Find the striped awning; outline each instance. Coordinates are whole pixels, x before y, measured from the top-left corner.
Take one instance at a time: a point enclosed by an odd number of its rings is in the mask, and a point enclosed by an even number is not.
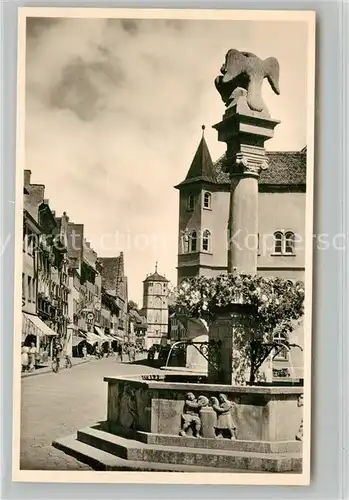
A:
[[[100,327],[94,326],[94,328],[97,334],[100,338],[101,339],[105,341],[109,341],[112,340],[111,337],[107,336]]]
[[[92,345],[96,343],[101,343],[102,339],[97,335],[91,332],[84,332],[80,330],[79,329],[79,333],[84,336],[85,340],[90,344]]]
[[[41,337],[46,336],[57,336],[57,333],[55,332],[42,321],[38,316],[26,313],[22,313],[23,321],[22,331],[25,336],[32,335]]]

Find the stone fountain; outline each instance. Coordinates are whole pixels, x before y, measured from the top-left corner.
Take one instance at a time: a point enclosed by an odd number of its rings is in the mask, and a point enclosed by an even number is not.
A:
[[[217,347],[209,353],[208,376],[190,380],[187,373],[165,371],[160,375],[151,375],[140,377],[104,377],[108,390],[106,421],[79,431],[74,435],[55,441],[53,445],[98,470],[180,471],[185,472],[230,472],[242,470],[253,472],[302,472],[302,443],[299,437],[302,418],[303,387],[285,387],[239,386],[235,384],[233,371],[234,335],[235,328],[243,326],[253,328],[254,310],[243,304],[233,304],[230,308],[219,311],[208,333],[208,345]],[[252,54],[231,49],[227,52],[225,60],[215,84],[226,106],[222,121],[214,126],[218,133],[218,140],[227,143],[225,166],[231,177],[231,192],[229,222],[230,242],[228,254],[228,269],[231,273],[234,269],[255,275],[257,267],[258,200],[258,178],[261,170],[268,167],[264,145],[265,141],[273,137],[274,129],[279,122],[271,118],[261,96],[262,81],[267,78],[273,90],[278,94],[279,65],[276,59],[270,58],[263,61]],[[255,246],[251,245],[251,236],[255,238]]]

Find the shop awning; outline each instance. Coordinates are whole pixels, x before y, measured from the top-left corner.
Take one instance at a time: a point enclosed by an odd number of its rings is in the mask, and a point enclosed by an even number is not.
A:
[[[23,313],[23,332],[26,336],[28,335],[32,335],[41,337],[46,336],[57,336],[57,333],[55,332],[42,321],[38,316],[25,313]]]
[[[79,331],[79,333],[83,335],[87,342],[92,345],[96,343],[100,343],[104,340],[97,335],[91,332],[85,332]]]
[[[74,332],[72,339],[72,346],[74,347],[76,346],[83,341],[86,341],[86,337],[82,335],[78,332]]]
[[[110,332],[110,336],[111,336],[113,340],[115,340],[119,342],[122,342],[123,340],[123,338],[122,337],[117,335],[113,332]]]
[[[97,334],[100,338],[101,339],[105,341],[108,341],[112,339],[110,338],[104,334],[104,333],[100,327],[94,326],[95,330]]]

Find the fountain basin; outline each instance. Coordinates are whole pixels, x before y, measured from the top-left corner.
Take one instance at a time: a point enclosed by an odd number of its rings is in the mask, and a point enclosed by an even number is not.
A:
[[[247,441],[279,442],[295,440],[302,418],[302,409],[298,403],[303,393],[303,387],[297,386],[246,386],[216,385],[187,381],[191,374],[184,375],[174,374],[164,376],[159,380],[144,380],[140,377],[105,377],[104,381],[108,384],[107,421],[110,425],[110,429],[114,428],[166,435],[178,436],[181,428],[181,417],[187,392],[193,392],[196,397],[203,395],[209,398],[224,393],[230,401],[234,402],[233,417],[237,427],[237,439]],[[177,381],[168,381],[172,377]],[[180,382],[181,376],[186,381]]]
[[[88,428],[79,430],[76,434],[58,439],[52,444],[57,448],[98,470],[108,471],[115,470],[217,473],[222,472],[291,472],[302,473],[302,442],[295,439],[302,419],[302,409],[299,403],[304,390],[301,386],[285,387],[240,387],[228,385],[213,385],[207,383],[207,376],[180,372],[172,372],[138,377],[105,377],[108,387],[107,420]],[[185,399],[188,392],[192,392],[196,396],[216,397],[223,392],[234,404],[233,417],[237,427],[236,440],[215,438],[214,427],[208,413],[200,415],[202,425],[200,438],[193,437],[189,430],[185,437],[179,435]]]

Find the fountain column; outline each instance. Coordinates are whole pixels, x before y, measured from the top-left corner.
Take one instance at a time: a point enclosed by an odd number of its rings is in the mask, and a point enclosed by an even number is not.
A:
[[[215,85],[227,107],[226,111],[221,122],[213,126],[218,132],[218,141],[226,143],[227,147],[223,168],[230,175],[231,187],[228,226],[229,241],[228,246],[228,273],[239,272],[254,275],[257,271],[258,229],[258,183],[260,172],[268,167],[264,143],[274,135],[274,130],[279,121],[272,119],[261,98],[261,88],[264,77],[267,77],[275,93],[279,93],[278,83],[279,69],[277,59],[271,58],[263,61],[252,54],[238,52],[232,49],[227,53],[225,61],[221,69],[222,76],[217,77]],[[234,334],[238,328],[253,328],[254,310],[243,304],[234,304],[229,308],[217,312],[216,321],[211,325],[209,338],[221,346],[216,354],[216,369],[211,365],[208,371],[209,383],[231,384],[235,382],[233,370],[234,359]]]

